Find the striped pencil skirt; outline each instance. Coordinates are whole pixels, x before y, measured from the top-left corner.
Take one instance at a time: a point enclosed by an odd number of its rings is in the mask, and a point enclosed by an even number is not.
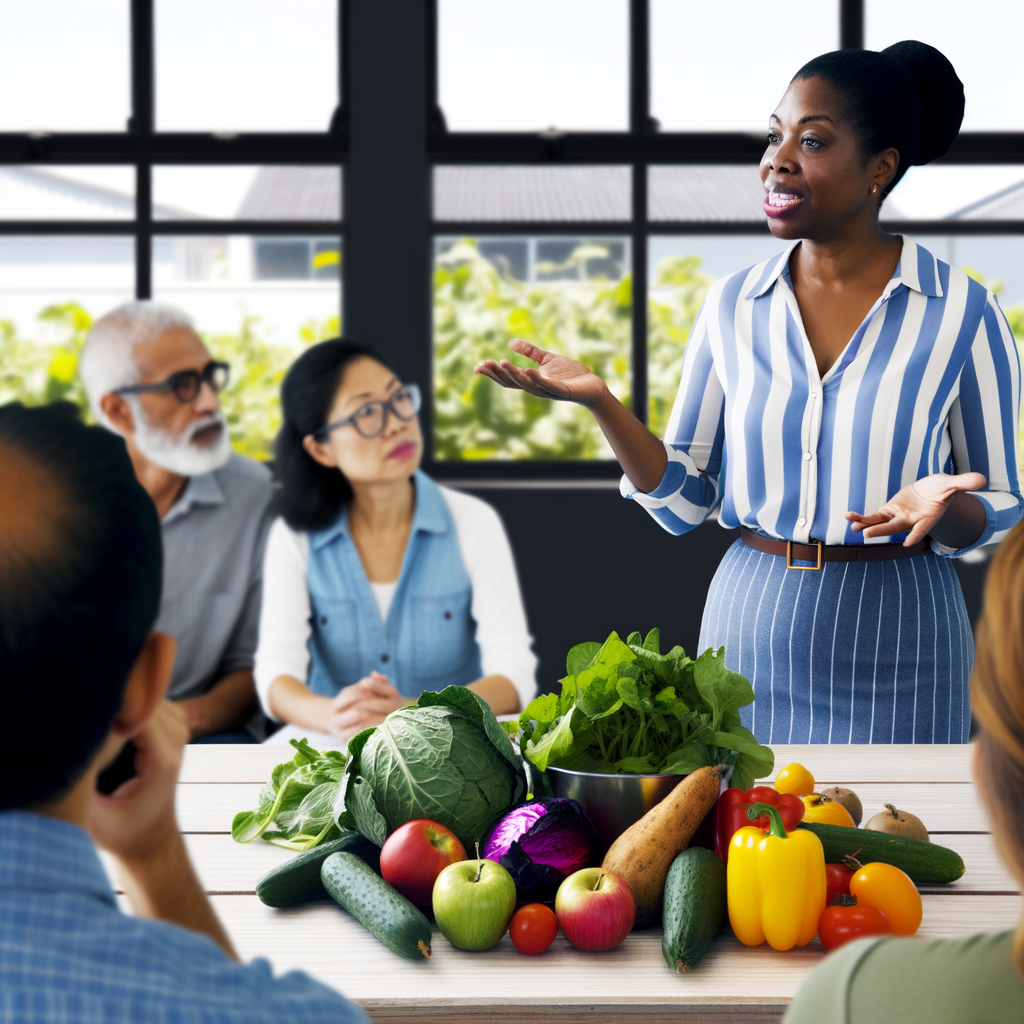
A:
[[[930,553],[909,558],[863,562],[826,562],[821,571],[787,570],[785,557],[759,552],[737,540],[725,555],[710,586],[703,616],[699,650],[724,647],[727,667],[748,677],[755,690],[755,702],[741,711],[743,722],[762,743],[960,743],[968,741],[970,722],[969,680],[974,660],[973,637],[959,581],[950,561]]]

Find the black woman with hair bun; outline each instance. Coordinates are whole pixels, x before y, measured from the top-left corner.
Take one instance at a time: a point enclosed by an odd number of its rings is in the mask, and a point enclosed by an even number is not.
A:
[[[275,445],[276,513],[266,544],[259,640],[254,674],[261,703],[272,719],[292,725],[271,737],[272,743],[306,735],[314,746],[345,740],[430,690],[467,685],[498,714],[516,712],[533,698],[535,663],[511,549],[497,513],[482,500],[438,485],[419,469],[423,446],[419,421],[420,393],[417,384],[400,381],[385,355],[371,346],[336,338],[310,347],[291,367],[282,386],[283,421]]]
[[[842,50],[818,56],[799,70],[768,120],[767,145],[760,167],[769,229],[789,246],[778,256],[713,284],[689,335],[679,388],[664,442],[654,437],[585,365],[518,340],[509,347],[539,364],[534,369],[489,359],[476,369],[504,386],[587,406],[604,430],[624,471],[621,490],[672,533],[685,533],[718,512],[721,526],[741,529],[709,586],[699,649],[724,647],[726,665],[751,679],[757,699],[740,714],[762,743],[959,743],[968,741],[973,640],[961,589],[950,559],[1001,540],[1022,515],[1017,453],[1021,371],[1012,333],[992,293],[909,238],[888,234],[879,224],[879,208],[909,167],[944,155],[959,131],[964,107],[963,87],[949,61],[933,46],[906,40],[882,51]]]

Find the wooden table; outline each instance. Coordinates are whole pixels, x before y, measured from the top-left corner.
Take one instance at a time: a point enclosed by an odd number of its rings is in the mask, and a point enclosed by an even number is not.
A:
[[[246,746],[189,746],[179,788],[179,820],[200,876],[243,959],[267,957],[278,973],[300,967],[361,1004],[375,1021],[420,1021],[430,1018],[467,1024],[606,1021],[652,1024],[677,1020],[726,1022],[778,1020],[805,976],[825,955],[817,938],[805,948],[779,953],[767,947],[743,948],[725,925],[702,964],[691,974],[676,975],[662,961],[660,928],[631,934],[618,949],[602,954],[580,953],[559,936],[550,950],[536,958],[519,955],[506,936],[496,948],[480,954],[456,950],[435,930],[433,960],[415,964],[389,951],[330,900],[283,912],[266,908],[254,897],[254,883],[264,872],[293,854],[261,840],[243,846],[232,842],[228,829],[234,812],[255,807],[257,794],[273,766],[288,757],[285,748]],[[963,746],[779,746],[775,747],[777,766],[797,760],[812,769],[819,786],[848,785],[861,796],[867,818],[888,802],[920,815],[937,842],[959,851],[966,864],[965,876],[950,886],[923,887],[924,917],[920,936],[953,936],[1015,927],[1021,916],[1020,892],[996,854],[970,775],[970,749]]]

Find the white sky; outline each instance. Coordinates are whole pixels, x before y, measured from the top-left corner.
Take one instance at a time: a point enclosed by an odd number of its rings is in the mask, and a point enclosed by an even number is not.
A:
[[[451,129],[538,130],[551,126],[573,130],[624,130],[628,123],[628,0],[439,0],[439,96]],[[336,0],[157,0],[157,127],[166,130],[319,130],[325,128],[337,101]],[[774,105],[793,72],[810,56],[837,45],[838,0],[792,0],[770,17],[784,20],[784,31],[770,30],[762,0],[652,0],[652,112],[667,130],[763,130],[765,112]],[[122,130],[129,114],[128,0],[0,0],[0,130]],[[867,0],[867,45],[878,48],[905,37],[919,37],[948,53],[967,89],[966,129],[1024,129],[1024,64],[1017,55],[1024,35],[1024,0],[972,0],[968,11],[962,0]],[[942,216],[1024,178],[1024,167],[992,168],[932,167],[912,170],[892,200],[910,217]],[[208,216],[231,216],[255,173],[255,168],[156,168],[154,199]],[[131,173],[119,168],[65,168],[62,174],[120,189],[131,186]]]

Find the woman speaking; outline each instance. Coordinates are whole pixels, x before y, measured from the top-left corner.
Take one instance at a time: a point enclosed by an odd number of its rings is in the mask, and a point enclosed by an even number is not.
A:
[[[967,742],[973,641],[960,586],[948,558],[1000,539],[1022,515],[1017,460],[1020,371],[1013,337],[992,293],[911,240],[881,230],[878,208],[909,166],[927,163],[948,151],[963,118],[963,88],[948,60],[931,46],[908,40],[881,51],[843,50],[821,55],[799,70],[769,121],[766,150],[760,165],[769,227],[775,237],[793,242],[782,254],[712,285],[692,330],[664,444],[649,433],[584,365],[517,340],[510,347],[539,364],[535,369],[489,360],[476,369],[507,387],[582,404],[594,414],[625,472],[621,489],[674,534],[693,529],[720,507],[721,525],[742,530],[711,581],[703,618],[699,649],[724,646],[728,666],[752,679],[756,700],[743,719],[762,742]]]

